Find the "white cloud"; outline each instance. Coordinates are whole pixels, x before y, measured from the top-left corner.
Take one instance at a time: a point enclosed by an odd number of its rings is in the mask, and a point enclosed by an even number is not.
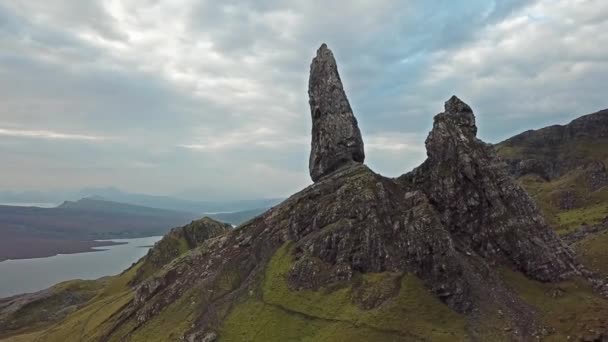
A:
[[[601,80],[608,77],[608,24],[608,2],[600,0],[542,0],[518,11],[504,20],[479,32],[478,39],[457,49],[438,52],[435,57],[435,63],[423,81],[424,86],[433,89],[448,85],[467,97],[473,103],[477,103],[482,112],[498,113],[496,124],[501,125],[500,119],[524,120],[537,119],[549,123],[557,115],[561,119],[565,115],[570,117],[596,111],[608,105],[605,99],[605,86]],[[548,119],[542,120],[543,115]]]
[[[553,114],[564,120],[606,106],[605,93],[607,36],[606,3],[599,0],[502,0],[471,2],[451,2],[376,0],[322,2],[262,0],[227,1],[189,0],[0,1],[0,117],[3,136],[25,142],[15,145],[3,145],[3,154],[12,154],[15,160],[31,159],[39,167],[28,169],[28,177],[40,173],[36,186],[73,183],[77,186],[113,185],[141,192],[177,192],[200,188],[201,196],[258,196],[267,190],[267,197],[293,192],[308,181],[306,166],[310,141],[310,119],[306,90],[309,64],[316,48],[324,41],[334,50],[348,95],[362,130],[369,164],[378,171],[394,175],[405,172],[425,158],[424,138],[443,102],[455,93],[472,105],[478,115],[481,136],[495,140],[535,126],[554,123]],[[45,179],[41,151],[52,160],[61,159],[60,170],[52,179]],[[13,163],[13,176],[6,176],[0,186],[30,186],[25,177],[17,176],[20,162]],[[87,165],[91,177],[76,177],[81,165]],[[117,140],[121,144],[72,144],[78,141],[103,142]],[[43,139],[61,141],[66,144],[35,144]]]
[[[88,141],[95,142],[113,140],[112,138],[108,137],[80,134],[65,133],[45,130],[28,130],[14,129],[0,128],[0,136],[4,136],[22,138],[26,138],[58,140],[69,140]]]

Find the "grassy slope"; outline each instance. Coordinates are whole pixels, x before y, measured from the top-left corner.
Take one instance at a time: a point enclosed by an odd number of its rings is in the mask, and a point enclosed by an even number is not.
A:
[[[84,341],[91,340],[92,337],[97,336],[103,323],[110,318],[113,314],[117,312],[133,298],[133,292],[128,284],[137,270],[138,266],[135,266],[124,273],[109,280],[103,290],[85,307],[75,312],[69,316],[59,325],[49,328],[40,335],[42,337],[37,341],[62,342],[75,340]]]
[[[589,236],[585,239],[579,242],[574,246],[580,260],[590,269],[603,275],[608,277],[608,231],[605,231],[598,234]]]
[[[219,332],[221,341],[334,341],[338,340],[359,341],[412,341],[421,340],[444,341],[467,341],[467,323],[464,317],[451,310],[432,295],[417,277],[410,274],[387,273],[358,275],[348,284],[330,289],[293,291],[287,286],[286,275],[292,265],[291,246],[287,244],[276,253],[267,266],[258,288],[251,291],[234,303]],[[557,284],[544,284],[530,280],[518,273],[503,270],[504,279],[527,303],[535,307],[551,333],[546,340],[553,341],[565,340],[569,336],[591,336],[593,331],[608,328],[608,302],[596,296],[588,286],[576,280]],[[133,293],[128,284],[133,278],[140,264],[119,276],[110,278],[88,305],[71,314],[60,324],[41,331],[31,331],[0,341],[5,342],[38,341],[58,342],[73,341],[97,341],[111,326],[118,312],[132,299]],[[112,335],[111,341],[120,341],[124,338],[136,342],[174,341],[190,328],[207,300],[211,299],[202,289],[193,288],[178,300],[167,307],[158,315],[132,333],[134,322],[128,322]],[[500,322],[494,325],[488,320],[478,329],[488,341],[508,340]],[[214,284],[214,292],[220,295],[235,288],[239,282],[228,272]],[[369,308],[362,303],[376,303]]]
[[[0,327],[5,331],[0,331],[0,336],[5,336],[15,335],[40,329],[61,320],[72,311],[84,305],[90,300],[98,294],[102,287],[101,283],[97,281],[72,280],[58,284],[49,289],[50,294],[35,300],[25,305],[15,312],[10,315],[6,320],[4,325]]]
[[[608,188],[604,188],[594,192],[589,192],[580,174],[580,170],[575,170],[555,180],[548,182],[533,176],[528,175],[520,178],[519,181],[534,199],[549,221],[556,229],[559,234],[567,233],[585,224],[593,225],[601,222],[608,214]],[[579,201],[579,207],[574,209],[566,210],[560,210],[555,199],[558,193],[563,191],[569,191],[575,194]]]
[[[307,290],[293,291],[288,288],[286,277],[292,263],[289,245],[285,245],[276,254],[267,267],[264,280],[260,290],[241,300],[233,309],[225,322],[220,335],[223,341],[287,341],[292,340],[315,341],[334,341],[338,340],[367,341],[379,340],[388,341],[430,339],[437,341],[456,341],[465,339],[465,319],[451,310],[426,290],[421,281],[413,275],[404,275],[387,273],[362,275],[359,284],[335,289]],[[387,298],[386,302],[375,308],[367,310],[361,307],[355,298],[363,300],[370,297]]]
[[[520,178],[519,181],[532,196],[549,221],[556,229],[558,233],[567,233],[577,228],[582,224],[595,224],[600,222],[604,217],[608,216],[608,189],[605,188],[591,193],[580,170],[573,170],[558,178],[548,182],[537,177],[529,175]],[[602,161],[608,166],[608,141],[600,140],[591,141],[580,140],[557,146],[552,146],[528,148],[524,146],[515,146],[504,144],[500,144],[496,147],[498,154],[507,159],[529,159],[537,157],[542,158],[552,155],[556,158],[569,159],[581,159]],[[556,198],[559,193],[566,190],[574,193],[579,200],[578,208],[569,210],[560,210],[556,202]]]
[[[588,284],[577,279],[570,281],[554,284],[541,283],[527,278],[521,274],[508,270],[503,270],[503,280],[529,304],[536,308],[543,321],[549,328],[550,333],[545,340],[550,341],[565,341],[570,340],[577,341],[583,338],[592,338],[583,340],[594,340],[598,331],[606,331],[608,327],[608,300],[597,296]]]

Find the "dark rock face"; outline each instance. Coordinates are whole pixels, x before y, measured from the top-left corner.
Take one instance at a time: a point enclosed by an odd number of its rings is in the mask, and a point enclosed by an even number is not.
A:
[[[598,151],[603,148],[601,142],[608,141],[608,110],[604,110],[580,117],[565,125],[555,125],[537,130],[530,130],[517,135],[498,144],[498,148],[509,148],[517,150],[515,154],[505,153],[502,158],[507,162],[510,171],[516,178],[529,174],[537,175],[546,180],[551,180],[561,176],[584,165],[594,162],[596,157],[608,156],[605,151]]]
[[[586,177],[588,187],[592,191],[596,191],[608,186],[608,173],[606,167],[603,162],[594,161],[588,164],[584,168],[584,173]]]
[[[356,118],[355,118],[343,88],[333,54],[324,43],[319,49],[311,65],[309,84],[309,100],[313,122],[311,151],[309,164],[310,174],[313,181],[317,181],[322,177],[344,166],[354,163],[363,163],[365,158],[363,142]]]
[[[454,96],[445,104],[445,112],[436,115],[433,128],[426,141],[428,159],[421,166],[410,173],[399,178],[406,186],[416,188],[425,193],[439,214],[440,219],[457,241],[490,261],[512,264],[530,277],[544,281],[555,281],[577,273],[578,267],[570,252],[546,223],[536,206],[525,191],[519,186],[507,171],[506,166],[495,154],[493,147],[476,138],[475,119],[470,107]]]

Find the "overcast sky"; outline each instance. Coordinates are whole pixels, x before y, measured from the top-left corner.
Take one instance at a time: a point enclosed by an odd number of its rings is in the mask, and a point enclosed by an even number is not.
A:
[[[368,166],[387,176],[398,176],[419,164],[425,158],[424,142],[434,115],[442,110],[443,102],[455,93],[475,110],[482,139],[494,143],[522,131],[568,121],[580,115],[608,107],[608,0],[407,1],[403,0],[293,1],[265,0],[248,1],[164,0],[0,0],[0,150],[2,174],[0,189],[24,190],[71,189],[93,186],[115,186],[128,191],[205,199],[250,198],[286,196],[309,184],[308,165],[311,125],[307,94],[309,64],[320,44],[326,42],[335,54],[346,90],[364,137]]]

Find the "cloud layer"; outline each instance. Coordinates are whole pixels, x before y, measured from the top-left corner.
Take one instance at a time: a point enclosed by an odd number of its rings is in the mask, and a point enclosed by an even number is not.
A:
[[[306,90],[309,64],[316,48],[325,41],[335,52],[346,89],[364,134],[369,164],[384,175],[396,176],[419,164],[425,157],[423,141],[435,115],[449,96],[456,93],[476,109],[483,139],[495,142],[526,129],[566,121],[580,115],[607,107],[605,79],[608,75],[608,4],[601,0],[467,1],[467,5],[434,1],[301,1],[99,0],[82,2],[66,0],[18,1],[0,0],[0,149],[7,166],[0,188],[11,189],[75,188],[89,186],[116,186],[133,191],[176,194],[199,199],[286,196],[309,183],[307,172],[310,124]]]

